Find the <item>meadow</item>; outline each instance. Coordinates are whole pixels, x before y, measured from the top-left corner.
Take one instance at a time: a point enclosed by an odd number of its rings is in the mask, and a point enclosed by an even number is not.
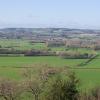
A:
[[[58,67],[67,67],[71,70],[75,71],[77,76],[81,81],[83,87],[86,88],[90,88],[92,87],[100,84],[100,66],[99,68],[100,63],[99,59],[96,59],[87,65],[85,66],[80,67],[78,66],[77,68],[77,65],[87,60],[85,59],[62,59],[58,57],[53,57],[45,56],[43,57],[0,57],[0,77],[13,79],[16,80],[20,80],[24,77],[22,75],[25,68],[26,66],[26,68],[36,64],[40,64],[40,65],[44,64],[48,64],[49,66]]]
[[[46,47],[44,43],[36,43],[32,44],[31,45],[30,40],[14,39],[0,39],[0,46],[4,48],[13,48],[17,50],[24,50],[37,49],[46,49]]]
[[[87,89],[89,89],[100,84],[100,56],[99,56],[84,66],[77,66],[80,65],[80,64],[85,62],[89,59],[63,59],[57,56],[33,56],[31,57],[0,57],[0,77],[3,78],[9,78],[14,80],[18,80],[18,81],[23,79],[23,72],[26,68],[31,66],[37,64],[41,65],[46,64],[53,67],[65,67],[69,69],[70,70],[75,71],[75,72],[77,76],[80,80],[80,84],[82,84],[82,88]],[[0,45],[5,48],[11,47],[11,46],[16,49],[26,50],[33,49],[48,49],[45,45],[44,43],[40,43],[34,44],[35,45],[29,43],[29,40],[0,40]],[[57,48],[58,47],[54,47],[50,49],[54,51],[62,51],[67,49],[65,47],[61,47]],[[75,51],[86,52],[94,52],[92,49],[91,51],[88,49],[71,49]],[[98,53],[99,54],[100,54],[99,50]]]

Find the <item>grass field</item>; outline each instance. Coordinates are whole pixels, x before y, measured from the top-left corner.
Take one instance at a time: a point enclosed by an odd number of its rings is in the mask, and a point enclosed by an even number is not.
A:
[[[19,72],[21,75],[21,71],[22,72],[24,67],[28,67],[35,64],[41,64],[39,65],[43,64],[47,64],[51,66],[58,67],[69,66],[71,67],[76,65],[79,64],[79,63],[85,61],[82,59],[75,59],[71,60],[73,59],[67,59],[69,60],[62,59],[58,57],[50,57],[52,56],[48,57],[44,56],[45,57],[0,57],[0,74],[1,78],[3,75],[3,77],[14,78],[20,79],[20,77]]]
[[[31,45],[30,40],[26,40],[16,39],[0,39],[0,46],[4,48],[13,48],[19,50],[24,50],[37,49],[46,49],[46,47],[44,43],[36,43],[32,44]]]
[[[87,60],[83,59],[63,59],[59,57],[53,56],[41,56],[43,57],[39,56],[34,56],[36,57],[0,57],[0,67],[12,67],[10,66],[15,67],[22,67],[26,65],[35,64],[39,63],[40,64],[49,64],[49,65],[58,67],[65,66],[72,67],[76,66],[81,63]]]
[[[3,78],[10,78],[15,80],[19,80],[23,79],[23,75],[22,77],[23,72],[25,69],[25,67],[28,67],[35,64],[48,64],[49,66],[58,67],[67,67],[72,70],[76,72],[77,77],[81,80],[82,87],[85,89],[90,88],[94,86],[98,86],[100,83],[100,56],[99,56],[95,59],[88,63],[84,66],[76,66],[87,61],[89,59],[63,59],[59,57],[53,56],[37,56],[39,57],[36,56],[32,57],[0,57],[0,77]],[[1,38],[0,42],[0,46],[5,47],[3,48],[7,48],[11,47],[20,50],[38,49],[48,49],[44,43],[38,43],[30,44],[29,40],[2,40]],[[85,52],[89,52],[87,53],[95,52],[92,50],[86,49],[80,48],[82,49],[78,48],[80,49],[70,49],[70,51],[80,52],[84,53]],[[68,49],[65,47],[51,47],[53,48],[49,48],[53,51],[64,51]],[[100,54],[99,50],[98,53],[99,54]]]
[[[100,86],[100,68],[99,70],[97,69],[75,69],[77,70],[73,70],[75,71],[77,76],[80,80],[80,85],[81,83],[82,89],[86,90],[89,89],[90,89],[97,86]]]
[[[62,67],[66,66],[67,68],[67,66],[73,68],[70,70],[74,70],[76,73],[76,74],[81,81],[82,85],[85,88],[83,89],[87,88],[90,88],[96,85],[99,85],[100,83],[100,77],[99,79],[100,73],[100,66],[99,66],[100,64],[99,59],[96,59],[94,60],[86,66],[81,67],[77,67],[78,64],[83,62],[87,60],[85,59],[62,59],[58,57],[50,56],[51,57],[47,56],[43,56],[45,57],[0,57],[0,77],[9,78],[16,80],[20,80],[24,77],[22,77],[23,71],[25,68],[23,67],[29,67],[30,65],[39,64],[47,64],[54,67]]]

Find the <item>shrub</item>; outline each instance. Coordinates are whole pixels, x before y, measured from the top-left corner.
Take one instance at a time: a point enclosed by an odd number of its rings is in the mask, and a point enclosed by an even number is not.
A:
[[[48,82],[47,83],[47,84],[44,96],[45,96],[44,99],[45,100],[77,100],[77,96],[79,92],[77,86],[79,82],[79,80],[77,80],[74,73],[72,73],[65,77],[64,79],[63,77],[58,75],[58,76],[55,77]]]
[[[4,99],[2,100],[19,100],[20,97],[23,92],[22,93],[23,88],[22,88],[21,84],[19,84],[15,82],[8,80],[2,80],[0,83],[0,97]]]

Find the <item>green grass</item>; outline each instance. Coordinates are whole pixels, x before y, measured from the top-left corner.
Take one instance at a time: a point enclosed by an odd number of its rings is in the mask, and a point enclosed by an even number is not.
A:
[[[40,56],[36,57],[0,57],[0,77],[3,78],[10,78],[16,80],[22,80],[23,78],[23,76],[22,76],[24,68],[22,67],[29,67],[30,65],[39,64],[47,64],[54,67],[64,67],[64,66],[73,68],[75,69],[70,69],[75,71],[78,78],[81,80],[82,88],[86,89],[91,88],[100,84],[100,56],[90,62],[85,66],[78,66],[77,68],[77,65],[86,61],[88,59],[63,59],[59,57],[53,56]],[[45,50],[43,49],[48,49],[44,43],[37,43],[31,44],[29,40],[18,40],[12,39],[14,40],[1,39],[0,41],[0,45],[5,48],[11,46],[16,49],[21,50],[39,49]],[[69,49],[69,51],[75,52],[88,53],[94,52],[93,50],[82,48],[78,48],[80,49]],[[61,47],[57,47],[49,48],[53,51],[65,51],[66,49],[67,48],[63,46]],[[100,54],[100,51],[98,51],[98,54]]]
[[[97,69],[75,69],[77,70],[73,70],[75,71],[77,76],[80,80],[80,84],[82,85],[82,89],[86,89],[85,90],[93,88],[93,87],[100,86],[100,68],[99,70]]]
[[[100,59],[95,59],[89,63],[84,67],[88,68],[100,68]]]
[[[54,51],[65,51],[66,49],[66,47],[65,46],[62,46],[58,47],[52,47],[51,50]]]
[[[23,73],[24,68],[22,67],[29,67],[31,65],[38,64],[42,65],[40,64],[47,64],[54,67],[60,67],[67,66],[75,68],[74,70],[76,73],[76,74],[81,81],[83,89],[84,88],[90,88],[92,87],[100,84],[100,78],[99,80],[100,73],[100,69],[94,69],[96,68],[100,68],[99,66],[100,64],[99,59],[92,60],[94,61],[90,63],[86,66],[82,67],[74,67],[78,64],[82,62],[86,61],[86,59],[63,59],[59,57],[51,56],[45,56],[43,57],[39,56],[37,57],[0,57],[0,77],[9,78],[19,80],[23,79],[22,75]],[[90,66],[92,67],[89,67]],[[87,68],[89,69],[86,69]]]
[[[40,63],[38,64],[48,64],[49,65],[58,67],[65,66],[73,67],[85,61],[85,59],[63,59],[59,57],[53,56],[41,56],[43,57],[39,56],[34,56],[36,57],[0,57],[0,67],[22,67],[28,65]]]
[[[46,49],[46,45],[43,43],[36,43],[32,44],[31,45],[30,40],[26,40],[16,39],[1,39],[0,42],[0,46],[2,46],[4,48],[8,48],[9,47],[19,50],[24,50],[37,49]]]
[[[74,60],[70,59],[62,59],[58,57],[52,56],[45,56],[43,57],[39,56],[37,57],[0,57],[0,77],[10,78],[20,80],[18,79],[23,79],[21,78],[22,76],[23,70],[24,68],[22,67],[30,67],[32,65],[37,64],[41,64],[39,65],[43,64],[47,64],[51,66],[57,67],[70,66],[71,66],[71,67],[76,65],[79,64],[79,63],[85,61],[82,59],[72,59]]]
[[[0,78],[7,79],[19,80],[23,79],[23,69],[16,68],[12,68],[8,67],[10,68],[0,68]]]

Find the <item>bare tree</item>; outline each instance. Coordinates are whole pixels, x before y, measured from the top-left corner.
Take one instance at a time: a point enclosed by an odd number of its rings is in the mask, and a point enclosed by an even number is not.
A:
[[[48,77],[49,77],[56,74],[58,71],[56,68],[48,67],[48,65],[46,64],[44,65],[39,66],[41,65],[35,65],[35,67],[33,66],[30,67],[26,69],[26,70],[23,75],[24,75],[24,76],[26,79],[26,86],[27,92],[29,92],[33,95],[35,100],[39,100],[40,96],[40,95],[43,91],[43,86],[44,88],[46,81],[47,83]],[[36,74],[37,75],[34,74],[35,72]]]
[[[22,93],[22,89],[23,90],[20,84],[17,83],[9,80],[4,80],[0,81],[0,97],[4,99],[5,100],[18,100],[16,99],[20,100],[18,99]]]
[[[40,80],[39,82],[38,78],[36,81],[36,79],[34,80],[27,81],[27,92],[31,93],[33,96],[35,100],[39,100],[40,93],[42,92],[42,84]]]
[[[47,85],[45,84],[48,83],[49,79],[53,78],[53,77],[62,73],[62,74],[66,74],[67,70],[68,69],[63,68],[59,68],[51,67],[46,64],[42,66],[40,65],[38,65],[32,68],[32,66],[26,69],[25,73],[23,74],[25,78],[26,76],[26,86],[27,92],[31,93],[33,96],[35,100],[40,100],[42,97],[42,93],[44,93],[44,90]],[[74,81],[74,77],[71,77],[74,75],[71,76],[70,74],[70,78],[73,78],[73,82],[72,83],[74,82],[75,83]]]

